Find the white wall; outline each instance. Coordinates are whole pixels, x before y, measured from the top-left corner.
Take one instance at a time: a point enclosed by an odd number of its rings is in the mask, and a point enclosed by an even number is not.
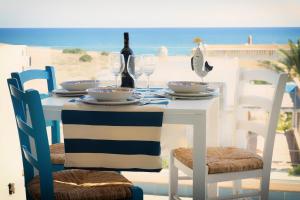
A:
[[[0,103],[0,119],[1,123],[0,140],[0,199],[6,200],[9,199],[24,199],[24,186],[22,172],[23,174],[22,166],[20,150],[19,145],[19,140],[17,132],[16,127],[11,101],[8,89],[6,79],[10,77],[10,73],[16,71],[20,71],[25,64],[25,56],[22,56],[25,54],[26,46],[0,45],[0,90],[1,94]],[[16,194],[12,195],[8,195],[8,185],[9,181],[15,183],[16,189]]]

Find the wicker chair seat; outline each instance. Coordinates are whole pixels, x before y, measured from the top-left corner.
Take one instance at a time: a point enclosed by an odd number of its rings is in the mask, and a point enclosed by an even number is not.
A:
[[[82,170],[75,169],[71,170],[65,170],[53,173],[54,191],[54,199],[57,200],[111,200],[131,199],[131,189],[132,183],[120,174],[116,172],[105,172],[86,170]],[[34,200],[39,200],[41,196],[40,191],[40,181],[39,176],[35,176],[30,182],[28,186],[29,192]]]
[[[262,158],[258,155],[247,150],[233,147],[208,147],[207,150],[207,159],[208,173],[211,174],[222,173],[235,172],[252,170],[259,169],[263,169],[263,163]],[[179,148],[174,150],[174,157],[182,163],[191,169],[193,169],[192,148]]]
[[[58,144],[54,144],[50,145],[50,156],[52,164],[61,164],[63,165],[65,161],[65,155],[64,144],[62,143],[56,143]]]

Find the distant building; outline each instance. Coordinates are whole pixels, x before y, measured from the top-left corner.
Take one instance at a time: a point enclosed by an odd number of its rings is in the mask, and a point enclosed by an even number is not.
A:
[[[249,35],[248,38],[247,44],[252,45],[253,44],[253,40],[252,35]]]

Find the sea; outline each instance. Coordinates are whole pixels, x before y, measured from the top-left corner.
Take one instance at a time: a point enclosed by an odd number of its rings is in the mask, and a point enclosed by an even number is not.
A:
[[[300,27],[277,27],[275,28],[0,28],[0,43],[19,44],[31,46],[39,46],[59,49],[72,48],[80,48],[85,50],[102,51],[120,51],[123,46],[123,32],[129,32],[130,40],[130,46],[133,50],[135,54],[143,54],[148,53],[155,54],[161,46],[167,47],[169,55],[189,55],[191,50],[195,45],[192,40],[196,37],[202,38],[205,44],[245,44],[249,35],[252,36],[254,44],[286,44],[288,40],[297,41],[300,37]]]

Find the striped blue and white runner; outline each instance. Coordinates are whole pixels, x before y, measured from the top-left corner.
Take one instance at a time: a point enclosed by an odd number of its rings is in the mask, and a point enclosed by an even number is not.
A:
[[[62,118],[64,135],[65,149],[65,168],[95,168],[103,170],[138,171],[160,171],[162,167],[160,155],[161,151],[160,142],[162,121],[163,117],[163,108],[159,106],[99,106],[87,105],[74,102],[70,102],[64,105],[62,112]]]

